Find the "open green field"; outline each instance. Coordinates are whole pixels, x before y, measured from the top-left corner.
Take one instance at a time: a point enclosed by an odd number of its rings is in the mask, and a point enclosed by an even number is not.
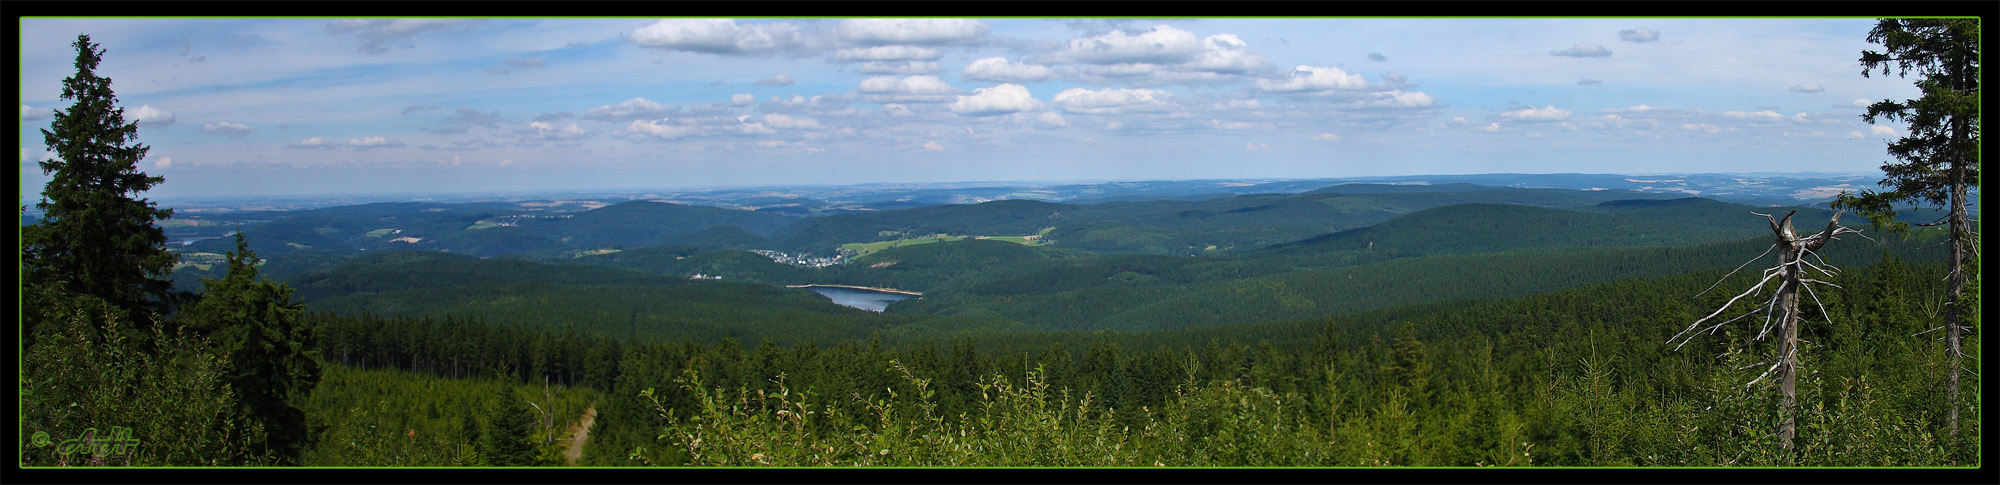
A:
[[[847,243],[840,246],[844,250],[855,251],[857,256],[864,256],[881,250],[903,246],[933,243],[943,241],[956,241],[966,239],[963,237],[949,236],[941,234],[922,238],[904,239],[866,243]]]
[[[489,220],[481,220],[472,225],[465,228],[465,230],[486,229],[500,226],[496,223]]]
[[[366,233],[366,237],[375,238],[384,236],[392,233],[397,230],[393,228],[384,228],[382,229],[373,230]]]
[[[1004,241],[1031,246],[1040,246],[1049,244],[1044,237],[1055,228],[1049,227],[1041,229],[1036,235],[1016,236],[952,236],[940,234],[922,238],[904,239],[866,243],[847,243],[840,246],[841,250],[854,251],[857,257],[863,256],[894,247],[934,243],[938,242],[963,240],[969,238]]]

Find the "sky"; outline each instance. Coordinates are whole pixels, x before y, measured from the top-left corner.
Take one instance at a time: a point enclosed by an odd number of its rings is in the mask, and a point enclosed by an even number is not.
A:
[[[48,180],[36,162],[49,157],[41,132],[60,108],[61,80],[75,73],[75,37],[86,33],[106,51],[100,67],[150,152],[139,168],[167,180],[147,194],[156,197],[682,188],[913,182],[1252,179],[1498,173],[1875,172],[1905,125],[1864,123],[1860,116],[1870,101],[1919,97],[1912,79],[1862,75],[1858,60],[1875,19],[1178,19],[268,18],[82,19],[20,19],[20,191],[29,204]]]

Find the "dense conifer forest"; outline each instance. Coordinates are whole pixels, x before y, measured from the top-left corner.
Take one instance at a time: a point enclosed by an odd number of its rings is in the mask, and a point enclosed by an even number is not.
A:
[[[161,181],[136,169],[146,152],[96,67],[103,50],[79,35],[76,73],[63,92],[77,101],[44,132],[58,152],[38,222],[22,226],[19,467],[1423,467],[1566,467],[1974,469],[1983,461],[1977,220],[1907,204],[1955,189],[1874,193],[1788,208],[1620,191],[1349,184],[1292,193],[1058,203],[1014,200],[835,213],[822,208],[764,211],[633,201],[550,217],[525,217],[502,205],[392,203],[269,214],[236,233],[169,251],[158,223],[175,215],[138,195]],[[837,305],[801,284],[890,288],[922,294],[878,312]],[[891,246],[822,266],[786,262],[771,251],[830,251],[850,242]],[[442,235],[416,250],[374,241],[395,230]],[[1825,230],[1802,238],[1765,212]],[[174,266],[207,250],[221,252],[211,267]],[[1804,274],[1810,286],[1759,286]],[[900,245],[933,234],[967,238]],[[1776,249],[1809,239],[1806,254]]]

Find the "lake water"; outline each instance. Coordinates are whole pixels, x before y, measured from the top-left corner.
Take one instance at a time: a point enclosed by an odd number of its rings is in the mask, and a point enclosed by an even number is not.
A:
[[[808,288],[830,299],[837,304],[845,306],[878,312],[883,312],[891,303],[915,297],[910,295],[869,290],[835,287],[816,286]]]

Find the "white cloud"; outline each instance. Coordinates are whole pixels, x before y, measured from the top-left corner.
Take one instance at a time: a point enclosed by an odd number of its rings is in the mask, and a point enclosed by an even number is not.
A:
[[[766,23],[739,25],[732,19],[663,19],[654,23],[632,30],[626,38],[633,43],[646,47],[716,54],[760,54],[799,50],[805,46],[808,39],[798,26],[788,23]]]
[[[1653,30],[1640,28],[1641,29],[1631,29],[1620,31],[1619,36],[1621,40],[1629,42],[1650,42],[1657,41],[1659,37],[1659,32]]]
[[[1239,73],[1272,68],[1272,64],[1250,48],[1246,43],[1233,34],[1217,34],[1203,39],[1201,50],[1194,59],[1180,66],[1185,69],[1223,73]]]
[[[893,61],[916,60],[935,60],[942,56],[938,49],[900,45],[886,45],[871,47],[842,49],[833,53],[831,59],[837,61]]]
[[[1337,135],[1330,133],[1320,133],[1320,134],[1310,137],[1309,140],[1322,141],[1337,141],[1340,139]]]
[[[363,41],[360,47],[361,52],[368,54],[379,54],[387,52],[390,46],[406,48],[415,47],[407,40],[426,31],[447,29],[471,24],[467,20],[457,19],[345,19],[329,24],[328,31],[335,33],[354,33]]]
[[[351,148],[360,149],[392,147],[400,147],[406,145],[402,142],[377,136],[379,137],[365,137],[351,139],[344,145]]]
[[[1361,75],[1349,73],[1337,67],[1319,67],[1307,65],[1301,65],[1294,68],[1286,79],[1275,81],[1266,79],[1257,81],[1258,88],[1272,92],[1296,92],[1338,90],[1360,90],[1368,88],[1368,84]]]
[[[1250,142],[1246,144],[1246,150],[1254,152],[1270,152],[1271,150],[1266,144]]]
[[[1858,98],[1848,103],[1836,104],[1832,106],[1835,108],[1865,108],[1873,104],[1871,100],[1864,98]]]
[[[619,121],[650,118],[661,118],[676,111],[676,107],[662,105],[641,97],[636,97],[618,104],[601,106],[587,110],[583,118],[606,121]]]
[[[157,169],[166,169],[171,167],[173,163],[173,158],[164,156],[158,157],[154,162]]]
[[[1724,130],[1717,126],[1705,123],[1684,123],[1679,126],[1683,130],[1712,135],[1721,133]]]
[[[1870,132],[1871,135],[1886,136],[1893,137],[1898,136],[1896,131],[1892,127],[1876,125],[1871,127]]]
[[[901,75],[923,75],[943,72],[943,68],[936,62],[912,61],[904,62],[865,62],[853,71],[858,74]]]
[[[171,126],[176,120],[175,116],[172,112],[162,109],[154,108],[149,105],[143,105],[132,112],[131,116],[133,120],[139,123],[160,127]]]
[[[1724,112],[1723,115],[1732,118],[1753,121],[1759,121],[1768,122],[1785,120],[1784,116],[1776,112],[1768,110],[1763,110],[1754,112],[1732,111]]]
[[[1369,98],[1350,103],[1346,106],[1357,108],[1426,108],[1435,107],[1437,103],[1436,98],[1423,92],[1406,92],[1400,90],[1376,93],[1370,93]]]
[[[943,146],[931,141],[927,141],[922,148],[927,151],[943,151],[946,149]]]
[[[859,84],[858,90],[865,95],[863,99],[874,102],[951,102],[962,91],[935,77],[926,75],[901,78],[886,76],[878,76],[865,79]]]
[[[572,140],[587,137],[587,132],[578,125],[573,123],[566,127],[559,128],[547,122],[534,121],[529,124],[529,130],[525,134],[532,138],[544,140]]]
[[[976,43],[989,33],[990,28],[978,20],[968,19],[844,19],[835,28],[836,34],[841,40],[866,45],[900,44],[937,45]]]
[[[1093,114],[1114,114],[1141,111],[1166,111],[1171,109],[1166,92],[1147,89],[1131,89],[1109,88],[1097,91],[1080,88],[1072,88],[1056,94],[1052,101],[1054,106],[1067,112]]]
[[[1489,133],[1497,133],[1500,128],[1500,123],[1494,122],[1488,125],[1479,127],[1474,127],[1472,130]]]
[[[821,125],[814,119],[794,117],[782,114],[765,114],[761,119],[764,124],[777,129],[796,129],[800,130],[815,129],[821,128]]]
[[[764,148],[778,148],[802,146],[807,142],[801,141],[771,140],[764,140],[756,143],[757,146]]]
[[[949,107],[955,113],[967,116],[993,116],[1025,111],[1033,111],[1043,109],[1043,103],[1033,98],[1029,90],[1023,86],[1009,83],[991,87],[975,89],[971,95],[958,97]]]
[[[739,93],[731,95],[730,102],[731,106],[747,106],[753,104],[755,101],[755,94]]]
[[[1788,88],[1788,91],[1800,93],[1816,93],[1823,92],[1824,88],[1816,84],[1810,83],[1802,83]]]
[[[240,137],[251,133],[255,131],[252,127],[245,125],[227,122],[226,121],[213,124],[204,124],[200,131],[207,133],[227,135]]]
[[[1570,57],[1608,57],[1612,55],[1612,51],[1599,44],[1585,42],[1576,44],[1570,48],[1551,52],[1552,55]]]
[[[688,136],[694,133],[694,128],[686,126],[672,125],[667,123],[665,119],[659,120],[634,120],[626,127],[625,132],[651,136],[663,139],[672,140]]]
[[[779,73],[769,77],[761,79],[756,82],[757,85],[764,85],[787,86],[794,84],[795,82],[794,78],[787,74],[783,73]]]
[[[1572,113],[1570,111],[1561,109],[1551,105],[1538,109],[1532,106],[1524,108],[1499,113],[1500,118],[1520,121],[1541,122],[1566,120]]]
[[[21,103],[20,108],[21,113],[20,117],[20,121],[37,121],[51,118],[51,110],[37,109]]]
[[[335,147],[335,144],[330,143],[319,137],[311,137],[294,142],[288,145],[290,147],[304,149],[330,149]]]
[[[1055,76],[1054,72],[1046,66],[1030,64],[1015,64],[1002,57],[989,57],[976,60],[967,65],[961,72],[961,78],[965,80],[1004,82],[1035,82],[1052,80]]]
[[[1070,123],[1059,113],[1051,111],[1038,114],[1034,119],[1034,124],[1038,127],[1050,129],[1068,127]]]
[[[1216,128],[1228,130],[1239,130],[1262,129],[1268,130],[1275,129],[1275,125],[1268,122],[1260,123],[1256,122],[1223,121],[1216,119],[1210,119],[1210,125]]]
[[[1193,60],[1201,51],[1202,45],[1194,33],[1165,25],[1159,25],[1137,35],[1130,35],[1123,31],[1114,31],[1091,37],[1071,40],[1064,49],[1056,54],[1057,58],[1071,62],[1098,64],[1138,63],[1175,64]]]

